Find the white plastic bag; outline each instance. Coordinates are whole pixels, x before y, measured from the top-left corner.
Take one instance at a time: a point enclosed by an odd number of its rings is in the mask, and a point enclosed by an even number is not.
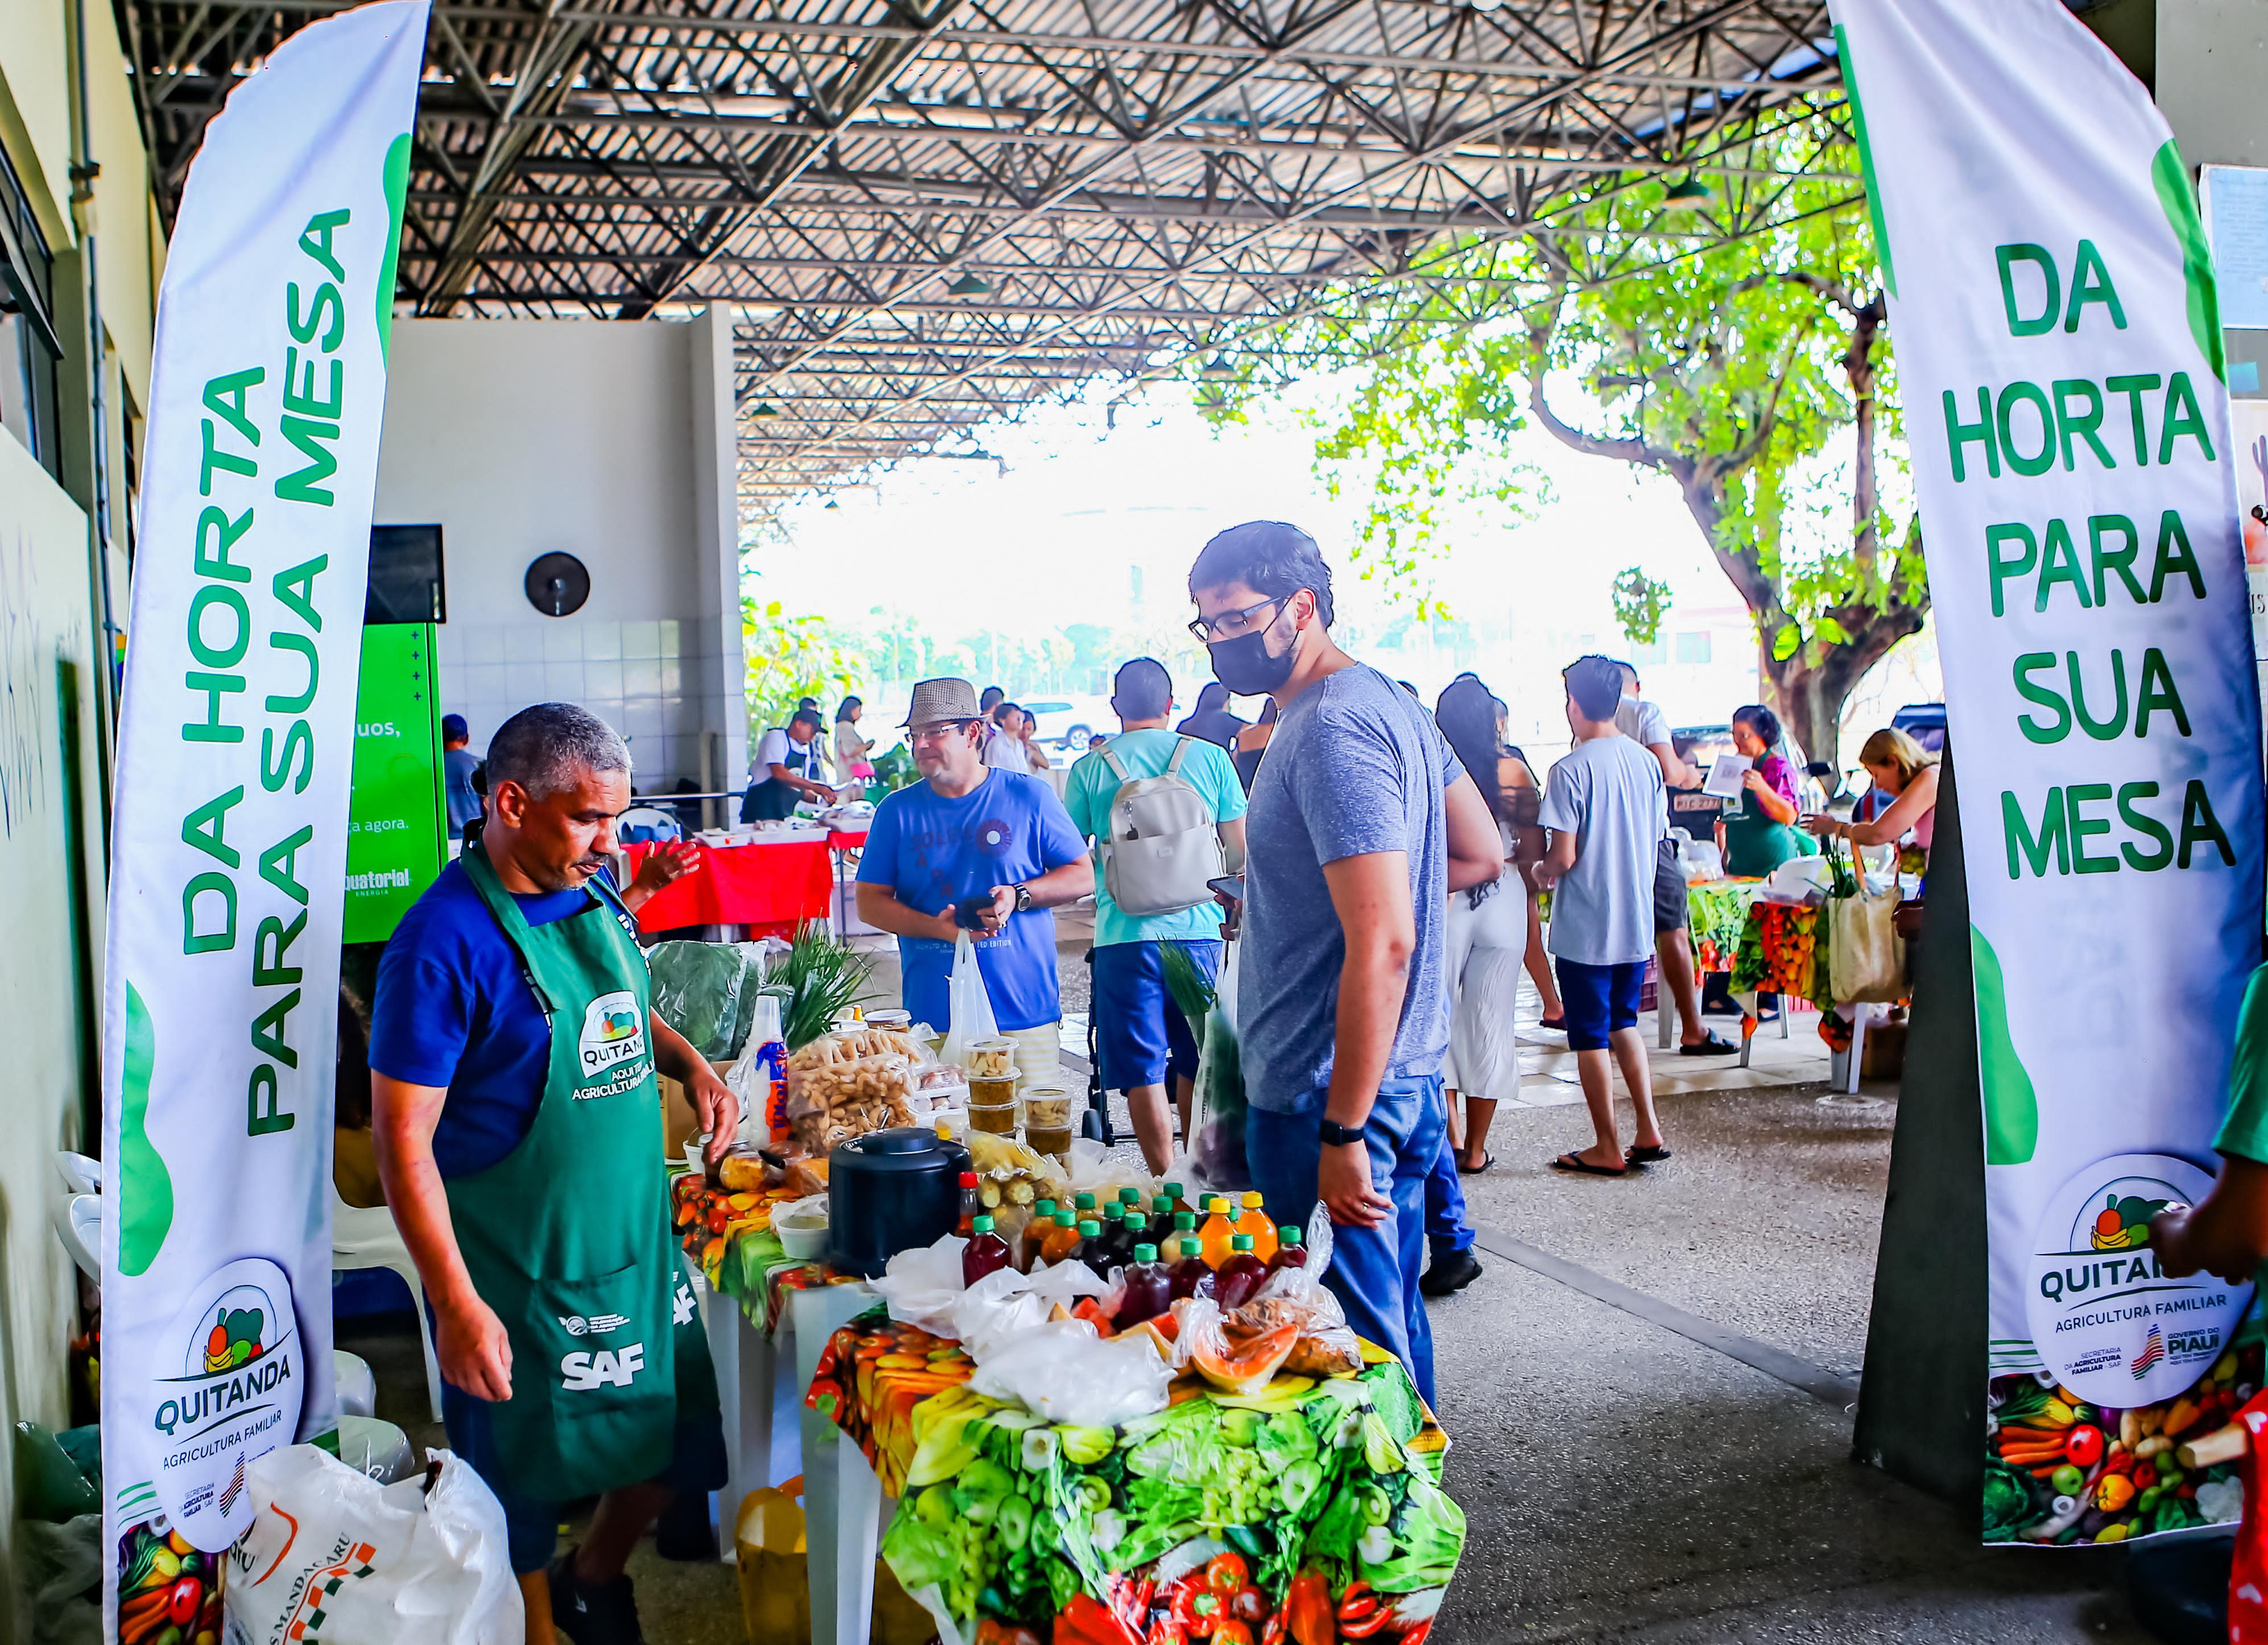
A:
[[[1009,1267],[985,1277],[964,1293],[951,1311],[950,1334],[958,1338],[974,1361],[981,1366],[1019,1335],[1047,1323],[1055,1306],[1070,1307],[1082,1295],[1109,1297],[1112,1288],[1081,1262],[1061,1263],[1027,1275]]]
[[[949,1028],[939,1056],[942,1063],[963,1065],[962,1051],[968,1044],[999,1037],[999,1032],[969,933],[965,929],[958,933],[948,985]]]
[[[311,1444],[274,1449],[247,1466],[246,1480],[258,1512],[253,1526],[229,1554],[224,1615],[226,1645],[276,1645],[318,1637],[327,1645],[393,1645],[413,1639],[423,1645],[522,1645],[526,1633],[520,1593],[510,1568],[505,1523],[501,1504],[469,1465],[446,1450],[433,1450],[426,1472],[392,1486],[380,1486]]]
[[[1159,1355],[1147,1333],[1105,1340],[1084,1320],[1041,1324],[1016,1335],[976,1369],[968,1386],[989,1398],[1014,1401],[1049,1422],[1108,1427],[1165,1409],[1173,1373]]]
[[[884,1274],[868,1283],[874,1293],[885,1301],[893,1321],[914,1325],[938,1336],[954,1336],[953,1309],[965,1294],[961,1273],[961,1258],[968,1241],[950,1233],[930,1246],[902,1250],[888,1258]]]

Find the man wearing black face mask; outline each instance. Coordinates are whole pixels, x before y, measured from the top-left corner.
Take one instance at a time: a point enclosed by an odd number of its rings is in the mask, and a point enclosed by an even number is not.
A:
[[[1358,1332],[1401,1356],[1427,1401],[1433,1400],[1431,1338],[1418,1284],[1425,1257],[1424,1184],[1443,1148],[1446,1120],[1440,1066],[1449,1036],[1444,958],[1447,895],[1498,875],[1502,845],[1486,804],[1418,703],[1387,676],[1350,657],[1331,640],[1331,577],[1313,541],[1292,525],[1260,520],[1219,534],[1199,554],[1189,583],[1199,616],[1191,626],[1231,693],[1274,697],[1279,719],[1252,787],[1247,822],[1247,892],[1237,1015],[1247,1093],[1247,1158],[1272,1221],[1304,1223],[1319,1199],[1336,1224],[1329,1283]]]

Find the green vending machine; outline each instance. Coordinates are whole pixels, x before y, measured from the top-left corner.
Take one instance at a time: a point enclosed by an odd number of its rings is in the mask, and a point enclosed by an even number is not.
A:
[[[443,618],[438,527],[374,527],[371,579],[365,610],[353,749],[342,940],[347,943],[382,942],[445,865],[447,845],[435,654],[436,623]]]

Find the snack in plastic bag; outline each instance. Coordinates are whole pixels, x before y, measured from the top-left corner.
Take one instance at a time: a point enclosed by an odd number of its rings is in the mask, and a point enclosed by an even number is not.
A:
[[[652,981],[652,1008],[705,1059],[718,1061],[738,1054],[753,1017],[752,1001],[744,1007],[743,994],[752,994],[762,981],[761,956],[753,945],[671,941],[656,943],[646,954]]]
[[[1257,1334],[1239,1334],[1229,1330],[1229,1320],[1209,1298],[1177,1301],[1173,1310],[1178,1327],[1175,1339],[1178,1364],[1195,1368],[1211,1385],[1238,1397],[1256,1393],[1270,1383],[1298,1342],[1300,1327],[1295,1323],[1284,1323]]]
[[[469,1465],[446,1450],[432,1450],[427,1471],[392,1486],[381,1486],[311,1444],[274,1449],[247,1466],[246,1483],[258,1510],[254,1524],[231,1553],[224,1597],[227,1638],[268,1645],[313,1636],[330,1645],[389,1645],[412,1639],[432,1645],[520,1645],[526,1632],[521,1597],[511,1570],[504,1513],[497,1498]]]
[[[962,1140],[971,1151],[971,1170],[978,1176],[981,1207],[995,1218],[995,1230],[1014,1250],[1020,1249],[1022,1234],[1031,1220],[1037,1199],[1068,1198],[1066,1181],[1057,1163],[1013,1138],[970,1130]]]
[[[1158,1180],[1138,1167],[1128,1165],[1123,1159],[1113,1159],[1098,1141],[1080,1136],[1071,1142],[1068,1175],[1071,1193],[1094,1192],[1105,1206],[1116,1201],[1122,1189],[1132,1186],[1141,1194],[1145,1206],[1158,1191]]]
[[[975,1372],[969,1385],[977,1394],[1015,1402],[1050,1422],[1108,1427],[1163,1410],[1167,1404],[1172,1374],[1144,1338],[1105,1340],[1084,1320],[1035,1325],[1002,1344]]]

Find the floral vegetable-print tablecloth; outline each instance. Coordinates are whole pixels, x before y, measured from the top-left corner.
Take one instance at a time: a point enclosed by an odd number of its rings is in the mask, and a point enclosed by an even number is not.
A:
[[[1732,970],[1750,906],[1764,886],[1761,879],[1745,878],[1688,882],[1689,933],[1701,973],[1724,972]]]
[[[904,1588],[930,1608],[949,1645],[1335,1645],[1343,1640],[1422,1645],[1463,1546],[1465,1518],[1438,1482],[1446,1441],[1397,1361],[1366,1346],[1366,1370],[1339,1380],[1281,1376],[1258,1395],[1239,1398],[1181,1383],[1167,1410],[1111,1429],[1053,1424],[967,1388],[971,1365],[956,1344],[874,1313],[835,1333],[806,1397],[859,1444],[901,1507],[883,1540],[882,1553]]]

